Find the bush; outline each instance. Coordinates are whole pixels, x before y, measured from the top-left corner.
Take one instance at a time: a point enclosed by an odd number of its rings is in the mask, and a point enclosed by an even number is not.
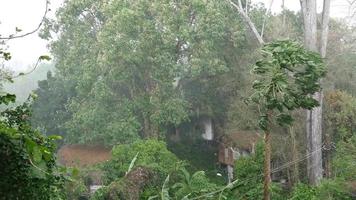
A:
[[[337,179],[333,179],[335,180],[326,180],[322,182],[320,186],[318,186],[317,191],[317,199],[320,200],[331,200],[335,199],[340,200],[349,200],[353,199],[345,181]]]
[[[255,154],[245,157],[241,157],[235,162],[234,173],[235,177],[238,181],[237,182],[236,189],[233,190],[231,195],[232,195],[234,199],[263,199],[263,173],[264,151],[264,147],[262,142],[258,142],[256,146]],[[271,188],[271,198],[275,200],[278,199],[285,199],[282,194],[282,188],[277,184],[272,183]]]
[[[96,191],[90,199],[93,200],[117,200],[136,199],[134,200],[143,199],[148,199],[146,198],[142,198],[142,196],[150,194],[145,194],[145,190],[156,189],[153,187],[151,187],[151,183],[155,181],[155,173],[151,170],[147,168],[143,167],[137,167],[133,169],[123,177],[112,182],[108,185]]]
[[[167,148],[165,143],[161,141],[153,140],[141,140],[135,142],[131,144],[127,144],[115,146],[112,151],[112,159],[103,165],[104,175],[104,180],[107,184],[110,183],[116,179],[122,177],[124,177],[128,169],[133,158],[138,154],[137,159],[134,165],[139,166],[145,167],[150,169],[157,173],[160,178],[163,179],[171,172],[177,169],[177,164],[179,164],[179,159],[171,152]]]
[[[72,168],[71,171],[71,180],[67,182],[66,181],[65,188],[66,198],[69,199],[79,199],[82,197],[90,196],[89,195],[89,189],[87,184],[86,183],[85,178],[86,178],[84,173],[75,168]]]
[[[108,188],[109,187],[106,186],[102,187],[95,191],[95,192],[90,198],[90,200],[104,200],[108,199],[107,196],[108,192]]]
[[[355,165],[356,159],[356,137],[355,135],[350,138],[347,142],[343,141],[338,142],[334,159],[333,160],[333,165],[334,169],[333,173],[335,174],[336,177],[344,178],[342,179],[353,181],[351,180],[356,180],[356,169]]]
[[[198,171],[194,173],[191,176],[188,171],[183,168],[180,171],[178,183],[177,181],[172,187],[175,191],[173,195],[179,199],[183,199],[184,196],[189,195],[189,197],[194,197],[203,193],[206,193],[210,191],[217,190],[218,186],[210,182],[204,171]]]
[[[1,113],[0,130],[0,155],[1,159],[0,164],[0,195],[1,199],[36,199],[40,200],[55,199],[63,199],[63,189],[65,178],[63,174],[64,170],[56,165],[56,158],[55,154],[56,148],[54,141],[58,137],[47,137],[36,131],[31,128],[27,120],[30,113],[26,103],[12,110],[7,110]],[[0,102],[1,104],[4,99],[2,95]]]
[[[351,194],[348,190],[345,182],[341,180],[335,179],[333,180],[326,180],[321,183],[318,187],[315,187],[309,186],[305,184],[298,184],[294,189],[291,195],[290,200],[307,200],[305,199],[312,200],[335,200],[333,199],[342,200],[351,200],[352,198]]]
[[[299,184],[294,187],[290,200],[307,200],[305,199],[311,200],[316,199],[316,195],[317,193],[316,189],[307,185],[303,184]]]

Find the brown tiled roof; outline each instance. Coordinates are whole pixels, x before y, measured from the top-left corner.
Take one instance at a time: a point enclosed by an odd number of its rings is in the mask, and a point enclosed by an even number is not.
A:
[[[84,145],[74,144],[76,145],[66,145],[61,147],[58,151],[58,158],[60,163],[68,167],[83,167],[92,165],[109,160],[111,157],[111,150],[102,146],[98,146]]]
[[[243,130],[245,131],[230,131],[224,136],[223,137],[222,141],[225,145],[239,148],[240,149],[246,150],[250,150],[253,144],[255,144],[258,140],[262,139],[262,136],[256,131],[247,131]]]

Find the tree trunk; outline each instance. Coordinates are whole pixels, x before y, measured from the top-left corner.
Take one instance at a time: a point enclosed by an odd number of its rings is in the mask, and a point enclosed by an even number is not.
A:
[[[270,200],[270,192],[271,174],[271,146],[270,141],[271,137],[270,132],[268,129],[266,132],[265,130],[264,145],[265,154],[264,163],[264,200]]]
[[[292,127],[290,127],[290,132],[292,144],[292,160],[295,161],[299,159],[297,144],[295,136],[294,128]],[[294,185],[299,182],[299,167],[298,162],[295,162],[293,166],[293,176],[292,181],[293,181],[292,185]]]
[[[321,125],[321,115],[322,111],[321,106],[308,111],[307,112],[307,121],[306,125],[307,141],[307,153],[311,155],[307,162],[307,171],[309,182],[313,185],[318,185],[322,178],[322,152],[320,151],[321,145],[322,134]],[[312,51],[317,52],[317,19],[316,0],[301,0],[301,5],[304,23],[304,43],[306,48]],[[319,91],[312,96],[320,103],[322,103],[322,95]]]
[[[308,166],[308,172],[309,180],[310,184],[314,185],[318,185],[320,182],[323,176],[322,161],[322,153],[321,149],[322,145],[322,131],[321,127],[322,121],[322,93],[318,92],[313,95],[313,98],[317,100],[319,102],[320,106],[313,109],[314,110],[308,111],[308,112],[310,116],[309,123],[308,147],[309,152],[307,153],[312,153],[309,159]]]
[[[324,160],[325,166],[325,174],[326,178],[331,178],[332,171],[331,162],[331,138],[330,134],[326,134],[325,137],[325,144],[327,148],[327,150],[325,152],[326,156],[325,154],[325,162]]]
[[[270,121],[271,119],[272,111],[268,111],[267,116],[267,122],[268,120],[267,128],[265,132],[264,139],[264,200],[270,200],[270,195],[271,175],[271,135],[270,131],[271,125]]]
[[[227,169],[228,181],[229,185],[233,180],[233,169],[234,169],[232,165],[227,165]]]
[[[147,116],[143,116],[143,135],[145,139],[147,139],[152,137],[150,125],[150,122]]]
[[[317,18],[316,5],[316,1],[314,0],[301,0],[301,5],[303,17],[304,25],[304,42],[307,49],[317,52]]]
[[[322,18],[321,32],[320,45],[320,53],[322,58],[326,58],[326,53],[328,37],[329,28],[330,10],[330,0],[324,0]],[[325,160],[325,174],[327,178],[331,178],[331,139],[330,135],[325,135],[325,140],[327,148]],[[323,91],[320,92],[321,96],[322,98],[323,96]],[[321,108],[322,106],[322,101],[321,103]]]
[[[330,0],[324,0],[322,18],[321,34],[320,49],[320,53],[322,58],[325,58],[326,56],[326,52],[328,37],[329,28],[330,10]]]

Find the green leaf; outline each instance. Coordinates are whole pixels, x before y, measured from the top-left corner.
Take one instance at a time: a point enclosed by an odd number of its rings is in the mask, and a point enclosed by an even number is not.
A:
[[[264,116],[260,116],[260,118],[258,124],[260,128],[264,131],[267,131],[268,127],[268,119],[267,115],[262,115]]]
[[[48,139],[55,140],[62,140],[62,136],[58,135],[50,135],[49,137],[48,135]]]
[[[79,170],[79,169],[74,167],[73,169],[72,167],[71,174],[73,177],[78,177],[80,171]]]
[[[283,114],[285,113],[278,115],[277,117],[277,121],[280,126],[291,125],[293,122],[294,121],[292,117],[290,116],[292,115],[287,114]]]
[[[51,59],[51,57],[47,55],[43,55],[39,57],[39,60],[43,60],[50,61]]]
[[[160,197],[157,195],[153,195],[155,196],[151,196],[147,199],[149,200],[158,199]]]
[[[278,53],[284,52],[284,50],[281,46],[278,46],[272,51]]]
[[[52,153],[46,149],[44,149],[43,151],[42,149],[42,154],[44,155],[42,155],[45,161],[49,162],[52,158]]]
[[[189,198],[188,198],[190,194],[189,194],[185,196],[181,199],[184,200],[189,200]]]
[[[25,138],[25,142],[26,148],[29,153],[31,153],[36,145],[37,145],[32,139],[27,136]]]
[[[162,187],[161,196],[161,200],[170,200],[169,191],[169,187],[168,185],[169,181],[169,177],[170,179],[169,174],[166,178]]]
[[[302,107],[302,108],[311,110],[312,109],[315,107],[319,106],[319,102],[313,98],[311,97],[305,97],[307,98],[300,99],[298,103],[299,103],[300,107]]]
[[[46,177],[46,175],[47,167],[45,162],[39,162],[41,163],[37,163],[36,165],[31,167],[32,176],[39,179],[45,179]]]
[[[11,54],[8,52],[4,52],[2,53],[3,55],[5,60],[7,61],[11,59]]]
[[[38,163],[42,161],[42,153],[39,148],[38,146],[33,146],[32,153],[33,161],[36,163]]]
[[[127,174],[131,171],[134,166],[135,163],[138,157],[139,153],[140,152],[138,152],[133,159],[132,159],[128,169],[126,173]]]
[[[12,94],[7,94],[3,96],[0,96],[0,104],[3,104],[8,105],[10,103],[14,103],[16,99],[16,95]]]
[[[253,87],[252,85],[253,89],[259,89],[263,88],[264,85],[263,84],[260,80],[255,80],[253,83]]]

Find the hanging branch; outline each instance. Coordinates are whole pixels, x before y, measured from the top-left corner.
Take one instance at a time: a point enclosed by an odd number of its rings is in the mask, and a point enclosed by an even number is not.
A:
[[[46,17],[49,10],[48,8],[49,4],[49,2],[50,1],[46,0],[45,11],[43,16],[38,26],[33,30],[24,34],[18,35],[12,35],[5,37],[0,37],[0,40],[7,40],[20,38],[25,37],[34,33],[38,31],[44,22]],[[22,31],[17,28],[16,29],[17,32]]]
[[[46,60],[46,61],[50,61],[51,59],[50,57],[46,55],[41,55],[43,56],[40,56],[37,60],[36,64],[34,66],[29,72],[25,73],[21,72],[23,73],[20,73],[17,75],[13,77],[10,77],[11,81],[13,79],[19,78],[17,77],[24,76],[30,74],[36,70],[41,61]]]

